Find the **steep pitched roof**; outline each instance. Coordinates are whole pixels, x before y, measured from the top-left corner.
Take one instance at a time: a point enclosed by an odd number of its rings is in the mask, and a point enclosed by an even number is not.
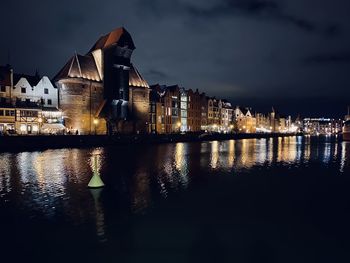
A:
[[[88,55],[84,56],[77,54],[75,54],[66,64],[59,72],[54,78],[54,80],[56,80],[68,78],[80,78],[100,82],[101,78],[98,72],[98,70],[93,57]]]
[[[19,74],[15,73],[13,76],[14,85],[16,85],[21,78],[25,78],[32,87],[36,86],[39,82],[41,79],[41,77],[37,74],[33,76],[31,75],[23,74]]]
[[[131,64],[131,67],[129,73],[129,86],[140,87],[149,88],[149,86],[148,84],[140,74],[139,72],[133,64]]]
[[[122,46],[128,45],[130,49],[135,49],[135,46],[132,39],[130,34],[129,33],[125,28],[121,27],[120,27],[103,36],[99,38],[92,48],[91,48],[89,52],[91,52],[97,49],[104,49],[114,44],[118,44]]]

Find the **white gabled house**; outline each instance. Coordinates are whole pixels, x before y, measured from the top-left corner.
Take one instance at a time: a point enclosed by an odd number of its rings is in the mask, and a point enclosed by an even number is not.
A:
[[[53,86],[49,78],[45,76],[40,78],[38,74],[34,76],[21,74],[14,74],[12,69],[7,71],[7,68],[2,67],[0,73],[5,76],[1,78],[7,81],[2,81],[1,88],[5,92],[1,92],[0,109],[0,133],[34,134],[63,132],[65,128],[62,124],[62,114],[58,107],[58,89]]]

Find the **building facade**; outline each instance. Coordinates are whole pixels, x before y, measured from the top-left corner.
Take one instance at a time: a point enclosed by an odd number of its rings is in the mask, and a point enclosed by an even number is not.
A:
[[[19,134],[24,135],[54,133],[64,133],[64,127],[62,124],[62,115],[58,108],[58,90],[52,84],[48,77],[45,76],[41,78],[37,73],[34,76],[14,73],[13,69],[9,65],[4,67],[0,67],[0,127],[0,134]]]
[[[200,132],[201,130],[201,96],[198,90],[194,91],[190,88],[187,93],[188,93],[188,131],[191,132]]]
[[[75,54],[58,73],[54,79],[59,89],[60,105],[64,115],[65,124],[68,129],[84,134],[145,133],[149,132],[149,87],[136,68],[131,62],[131,56],[135,47],[130,34],[123,28],[119,28],[101,37],[97,41],[86,55]]]
[[[234,130],[239,133],[255,133],[256,131],[257,123],[256,119],[251,112],[251,109],[237,106],[234,111],[233,114],[233,120]]]

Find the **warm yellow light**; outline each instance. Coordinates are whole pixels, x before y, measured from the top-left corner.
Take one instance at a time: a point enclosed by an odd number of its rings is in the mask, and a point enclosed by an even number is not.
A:
[[[41,119],[40,117],[38,120],[39,123],[42,123],[43,121],[42,117]]]
[[[99,120],[95,118],[93,121],[94,125],[97,125],[99,122]]]
[[[177,126],[180,127],[181,126],[181,122],[177,122]]]

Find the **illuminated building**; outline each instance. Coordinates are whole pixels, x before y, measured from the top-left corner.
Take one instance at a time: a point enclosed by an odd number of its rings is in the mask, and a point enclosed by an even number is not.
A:
[[[187,123],[189,132],[200,132],[201,130],[201,96],[198,90],[194,91],[190,88],[187,92],[188,96],[188,116],[187,114],[188,119]]]
[[[169,86],[156,84],[150,86],[152,96],[149,98],[157,100],[150,103],[156,106],[156,133],[177,133],[181,131],[181,115],[180,102],[181,98],[180,93],[180,86],[176,85]]]
[[[212,97],[208,99],[208,115],[207,130],[210,132],[219,132],[220,120],[219,101],[219,100],[214,97]]]
[[[208,127],[208,97],[204,94],[206,93],[202,93],[200,94],[201,106],[201,131],[207,131]]]
[[[78,130],[80,134],[91,134],[95,132],[98,134],[129,133],[145,133],[149,131],[149,87],[146,81],[142,77],[130,60],[132,53],[135,48],[131,35],[123,28],[119,28],[101,37],[97,41],[86,55],[75,54],[58,73],[54,79],[59,88],[60,96],[60,106],[64,114],[65,126],[72,131]],[[93,121],[98,119],[98,123]]]
[[[233,113],[233,117],[234,129],[236,132],[243,133],[254,133],[256,132],[257,122],[256,118],[253,115],[250,108],[245,108],[237,106],[234,110]]]
[[[34,76],[14,73],[12,67],[8,65],[0,68],[0,132],[12,134],[39,134],[63,132],[64,127],[61,123],[62,119],[61,113],[58,109],[58,92],[47,76],[41,78],[37,73]],[[46,129],[41,129],[44,124]]]
[[[186,132],[190,130],[189,123],[189,117],[190,113],[189,111],[190,101],[190,97],[189,97],[187,92],[186,89],[182,88],[180,90],[180,112],[181,132]]]
[[[327,118],[307,118],[303,119],[303,131],[305,134],[314,135],[328,135],[337,134],[341,132],[342,126],[342,120],[338,120]]]
[[[228,101],[224,100],[220,100],[219,102],[220,120],[220,131],[225,133],[230,132],[233,130],[232,122],[233,110],[231,105]]]

